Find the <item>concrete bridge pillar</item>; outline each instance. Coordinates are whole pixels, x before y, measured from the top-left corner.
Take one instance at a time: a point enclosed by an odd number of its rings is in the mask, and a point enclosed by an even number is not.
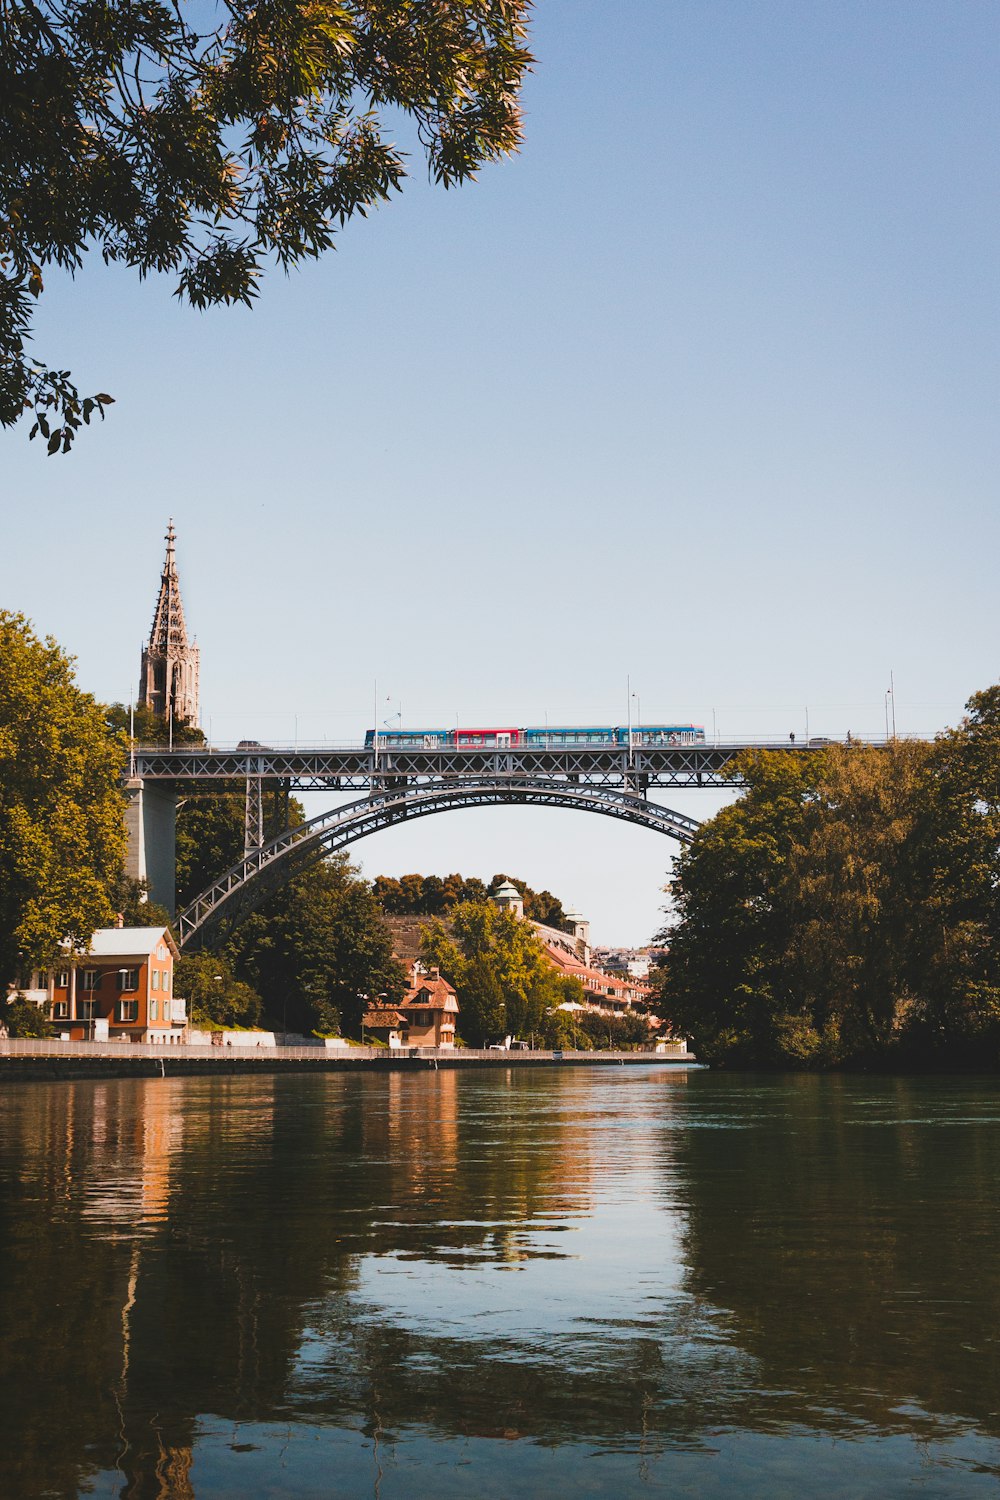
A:
[[[175,912],[176,853],[176,792],[155,783],[146,784],[140,777],[127,781],[126,788],[129,798],[125,818],[128,846],[126,861],[126,872],[130,878],[147,881],[150,899],[164,906],[172,917]]]

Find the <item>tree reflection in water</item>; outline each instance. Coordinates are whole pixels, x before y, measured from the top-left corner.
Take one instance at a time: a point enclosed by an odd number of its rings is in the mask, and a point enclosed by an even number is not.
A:
[[[197,1482],[199,1443],[222,1422],[332,1431],[387,1449],[420,1433],[438,1441],[501,1437],[651,1456],[714,1446],[720,1432],[905,1433],[938,1438],[947,1426],[997,1433],[995,1198],[1000,1141],[988,1089],[972,1082],[720,1078],[668,1071],[507,1072],[228,1078],[40,1085],[9,1089],[0,1102],[0,1355],[7,1380],[0,1408],[0,1494],[74,1496],[89,1485],[136,1500],[213,1492]]]
[[[751,1404],[756,1422],[798,1420],[851,1435],[860,1422],[879,1431],[919,1433],[926,1440],[972,1424],[991,1437],[1000,1434],[1000,1266],[995,1251],[1000,1223],[1000,1103],[990,1079],[866,1079],[843,1076],[718,1077],[700,1074],[676,1157],[686,1221],[686,1289],[732,1310],[729,1335],[759,1362],[761,1388]]]

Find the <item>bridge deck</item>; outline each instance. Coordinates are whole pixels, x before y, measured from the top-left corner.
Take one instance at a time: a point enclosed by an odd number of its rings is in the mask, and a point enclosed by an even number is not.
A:
[[[621,746],[403,749],[359,747],[222,749],[198,747],[137,747],[133,759],[134,775],[142,780],[179,783],[197,781],[257,779],[287,783],[295,791],[328,788],[348,791],[415,781],[494,777],[560,778],[590,785],[650,787],[736,786],[740,781],[731,764],[750,742],[724,744],[626,748]],[[755,746],[785,753],[805,753],[809,746],[782,742]]]

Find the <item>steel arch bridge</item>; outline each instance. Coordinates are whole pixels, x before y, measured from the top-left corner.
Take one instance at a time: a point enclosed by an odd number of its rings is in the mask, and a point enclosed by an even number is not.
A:
[[[253,849],[194,899],[176,918],[180,947],[191,952],[215,942],[308,865],[373,833],[420,817],[471,807],[514,804],[563,808],[599,814],[640,825],[688,844],[700,826],[697,821],[621,788],[564,782],[532,777],[504,776],[447,784],[410,784],[373,791],[372,795],[318,816]]]

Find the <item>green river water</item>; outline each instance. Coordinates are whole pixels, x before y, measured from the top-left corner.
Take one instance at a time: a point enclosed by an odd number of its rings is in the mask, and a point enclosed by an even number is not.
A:
[[[804,1497],[996,1497],[1000,1488],[1000,1092],[993,1080],[750,1077],[658,1066],[17,1084],[0,1087],[0,1498],[69,1496],[443,1500],[453,1497]]]

